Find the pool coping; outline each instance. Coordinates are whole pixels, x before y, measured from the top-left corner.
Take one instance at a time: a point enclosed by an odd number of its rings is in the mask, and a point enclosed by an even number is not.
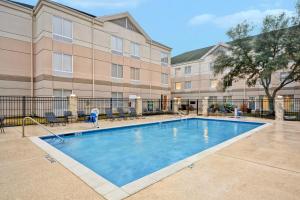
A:
[[[247,137],[256,132],[273,124],[272,123],[266,122],[245,121],[243,118],[235,119],[237,118],[219,118],[194,116],[196,117],[184,117],[151,122],[140,123],[127,125],[118,126],[107,128],[94,129],[78,131],[72,131],[60,134],[58,135],[65,135],[73,133],[79,133],[118,128],[128,127],[165,122],[197,118],[204,119],[211,119],[221,121],[236,121],[250,123],[262,123],[262,125],[225,141],[205,150],[195,154],[161,169],[120,187],[117,186],[85,166],[41,139],[41,137],[46,137],[50,135],[30,137],[30,140],[42,149],[83,181],[98,193],[108,200],[118,200],[123,199],[177,172],[189,166],[207,156],[243,138]]]

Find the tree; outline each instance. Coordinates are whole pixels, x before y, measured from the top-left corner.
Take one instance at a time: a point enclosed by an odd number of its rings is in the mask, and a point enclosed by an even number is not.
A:
[[[233,83],[241,79],[245,79],[248,86],[251,87],[255,86],[258,81],[264,89],[265,93],[269,100],[269,109],[273,112],[273,100],[276,96],[277,92],[282,89],[286,85],[300,80],[300,0],[296,5],[297,15],[291,17],[284,13],[277,15],[270,15],[265,17],[262,24],[261,33],[255,36],[249,36],[254,27],[252,26],[246,21],[229,30],[227,34],[232,41],[230,43],[229,41],[230,49],[229,53],[223,52],[219,54],[215,62],[214,69],[214,75],[224,74],[222,78],[223,82],[223,88],[225,89]],[[271,87],[272,75],[273,73],[279,70],[283,70],[287,72],[285,78],[281,80],[279,84]]]

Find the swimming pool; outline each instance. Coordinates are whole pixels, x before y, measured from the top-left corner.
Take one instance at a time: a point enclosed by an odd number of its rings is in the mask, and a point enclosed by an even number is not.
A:
[[[218,120],[198,118],[188,118],[190,119],[168,121],[160,123],[153,123],[138,125],[114,128],[85,132],[81,134],[69,134],[63,135],[65,142],[61,144],[51,136],[43,137],[41,139],[90,169],[119,187],[123,186],[179,161],[217,145],[232,138],[254,129],[263,125],[265,123],[244,122],[238,121]]]

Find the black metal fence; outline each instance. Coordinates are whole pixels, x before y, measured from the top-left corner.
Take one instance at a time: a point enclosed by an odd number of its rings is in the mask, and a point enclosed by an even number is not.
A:
[[[173,109],[173,105],[174,101],[173,100],[155,99],[143,99],[142,102],[142,114],[145,115],[149,115],[166,114],[171,114]]]
[[[285,120],[294,121],[300,121],[300,99],[298,98],[293,98],[295,99],[289,98],[285,98],[284,101],[284,118]]]
[[[69,98],[45,97],[34,97],[12,96],[0,96],[0,116],[4,116],[4,126],[14,126],[22,124],[22,119],[27,116],[32,117],[40,123],[46,123],[45,113],[52,112],[59,118],[63,117],[64,111],[69,111]],[[240,115],[273,119],[275,118],[274,105],[274,101],[267,99],[236,99],[223,101],[218,99],[208,99],[208,112],[209,116],[234,116],[234,111],[236,107]],[[175,100],[153,99],[142,99],[142,115],[168,114],[172,114],[174,109],[175,104],[178,100],[178,111],[183,114],[192,114],[201,115],[203,112],[203,99],[183,99]],[[100,117],[105,118],[105,109],[109,108],[115,116],[118,116],[118,108],[122,108],[125,114],[129,112],[129,107],[136,107],[136,100],[124,99],[102,98],[78,98],[77,106],[77,110],[82,113],[89,115],[93,108],[98,108],[100,111]],[[284,116],[285,120],[289,120],[300,121],[300,99],[288,98],[284,98]],[[27,124],[31,124],[31,121],[27,121]]]
[[[45,119],[44,117],[45,113],[49,112],[53,112],[57,117],[62,117],[64,112],[68,110],[68,98],[44,97],[36,97],[14,96],[0,96],[0,115],[5,117],[4,124],[6,126],[12,126],[21,125],[23,117],[31,117],[40,123],[45,123]],[[27,121],[26,124],[31,124],[31,121]]]
[[[124,112],[125,113],[129,113],[129,108],[131,107],[135,107],[135,100],[124,99],[106,98],[78,98],[78,103],[77,110],[88,115],[91,111],[94,108],[98,108],[100,112],[100,117],[104,118],[105,116],[105,109],[110,109],[114,115],[118,115],[118,108],[122,108]]]
[[[274,104],[274,100],[270,99],[252,99],[254,100],[246,99],[238,99],[228,100],[224,101],[224,100],[209,99],[208,102],[209,103],[208,107],[208,114],[211,116],[217,116],[221,115],[228,116],[234,116],[235,114],[235,109],[237,109],[237,113],[236,114],[243,116],[258,117],[263,118],[274,119],[275,117]]]

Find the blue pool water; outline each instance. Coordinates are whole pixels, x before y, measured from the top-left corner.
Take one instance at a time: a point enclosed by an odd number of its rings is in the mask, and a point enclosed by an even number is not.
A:
[[[205,119],[196,119],[191,119],[165,122],[118,128],[101,130],[86,132],[81,135],[73,135],[75,134],[64,135],[65,142],[61,144],[49,136],[42,139],[47,142],[108,180],[118,186],[122,186],[178,161],[216,145],[229,139],[262,125],[262,123],[253,123],[232,121],[228,121]]]

